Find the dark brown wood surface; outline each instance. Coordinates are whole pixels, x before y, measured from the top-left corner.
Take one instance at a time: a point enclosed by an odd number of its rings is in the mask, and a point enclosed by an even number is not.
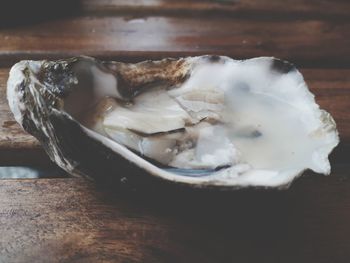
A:
[[[257,56],[274,56],[290,60],[301,66],[324,67],[350,66],[349,58],[350,34],[350,21],[322,20],[317,19],[307,20],[275,20],[259,21],[240,18],[218,17],[207,19],[203,17],[175,17],[153,16],[146,17],[94,16],[84,16],[56,20],[37,24],[0,30],[0,65],[7,66],[17,60],[25,58],[29,59],[54,58],[83,54],[106,58],[114,58],[124,60],[139,60],[143,58],[159,58],[169,56],[176,56],[206,54],[219,54],[226,55],[239,59]]]
[[[350,206],[349,178],[345,175],[342,180],[337,180],[333,177],[319,179],[316,184],[312,177],[296,183],[290,190],[279,192],[263,192],[251,191],[228,193],[155,192],[150,189],[144,192],[137,193],[112,194],[101,190],[85,180],[79,179],[0,180],[0,221],[2,234],[0,240],[0,262],[191,262],[214,262],[218,263],[235,262],[346,262],[350,244],[349,212]]]
[[[155,0],[83,0],[81,3],[81,9],[86,13],[90,13],[94,15],[99,14],[133,14],[146,15],[153,14],[172,15],[176,16],[183,15],[208,15],[223,16],[221,15],[241,16],[245,17],[249,16],[254,19],[276,18],[280,19],[311,18],[317,17],[335,19],[349,19],[349,5],[348,1],[341,0],[325,1],[311,0],[307,1],[303,0],[287,0],[283,1],[275,0],[247,0],[243,1],[231,0],[212,1],[210,0],[196,0],[192,1],[186,0],[180,0],[176,1],[170,0],[165,0],[161,1]]]
[[[81,179],[54,179],[0,180],[0,263],[6,262],[349,262],[350,254],[350,161],[350,2],[339,0],[289,0],[283,1],[271,0],[171,1],[81,0],[72,12],[55,14],[51,19],[49,12],[37,12],[36,0],[22,16],[8,14],[5,23],[0,25],[0,165],[51,165],[36,139],[21,130],[9,111],[5,96],[6,82],[10,65],[21,59],[52,59],[84,54],[106,59],[133,61],[170,56],[181,56],[211,53],[231,56],[238,59],[260,56],[276,56],[296,63],[320,105],[335,117],[342,141],[331,156],[332,173],[329,177],[309,173],[295,182],[288,191],[269,191],[253,190],[218,193],[174,189],[168,190],[155,189],[123,190],[106,188]],[[66,4],[68,9],[73,1],[60,1]],[[33,13],[35,17],[24,15]]]

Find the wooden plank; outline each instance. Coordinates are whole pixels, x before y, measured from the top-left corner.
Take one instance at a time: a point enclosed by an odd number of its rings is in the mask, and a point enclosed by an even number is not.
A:
[[[349,20],[350,6],[350,2],[341,0],[333,1],[303,0],[289,0],[285,1],[273,0],[247,0],[243,1],[231,0],[222,0],[210,1],[194,0],[196,1],[180,0],[176,1],[170,0],[165,0],[161,1],[155,0],[102,0],[98,1],[94,0],[82,0],[80,6],[83,12],[94,14],[118,14],[149,15],[151,14],[184,16],[185,15],[219,15],[217,16],[227,15],[243,17],[249,17],[255,19],[269,19],[308,18],[320,18],[343,19]]]
[[[287,262],[346,262],[350,255],[349,227],[350,215],[350,181],[347,173],[342,177],[309,177],[299,181],[289,191],[247,191],[225,192],[161,191],[149,190],[113,194],[82,179],[0,180],[0,222],[1,226],[0,253],[0,262],[203,262]]]
[[[302,72],[312,92],[316,95],[316,99],[320,106],[330,112],[336,120],[342,141],[350,142],[350,117],[349,113],[350,103],[350,70],[346,69],[341,70],[331,69],[301,69]],[[0,165],[24,165],[35,164],[44,165],[49,163],[48,159],[40,147],[36,139],[24,132],[18,124],[14,120],[12,114],[9,109],[5,96],[6,90],[6,83],[8,76],[9,69],[0,69],[0,159]]]
[[[288,0],[284,1],[274,0],[246,0],[242,1],[232,0],[195,0],[191,1],[185,0],[180,0],[176,1],[170,0],[65,0],[50,2],[43,0],[33,0],[29,2],[18,0],[7,1],[0,10],[0,22],[9,22],[12,24],[25,24],[31,21],[40,21],[70,15],[82,14],[95,15],[113,15],[146,16],[152,15],[163,16],[191,16],[220,17],[225,16],[247,18],[255,20],[284,20],[307,19],[349,20],[350,4],[348,1],[340,0],[327,1],[311,0]],[[4,23],[0,23],[0,27],[4,25]]]
[[[82,54],[97,56],[104,59],[111,58],[125,60],[138,60],[144,58],[159,58],[169,56],[178,56],[202,54],[206,53],[228,55],[238,59],[259,56],[274,56],[291,60],[300,66],[317,67],[345,67],[350,66],[349,58],[350,54],[350,22],[325,21],[321,20],[274,21],[256,21],[223,17],[221,18],[204,19],[189,17],[180,18],[172,17],[146,17],[133,19],[124,17],[79,17],[75,18],[68,18],[42,23],[0,30],[0,64],[8,66],[18,60],[26,58],[54,58]]]

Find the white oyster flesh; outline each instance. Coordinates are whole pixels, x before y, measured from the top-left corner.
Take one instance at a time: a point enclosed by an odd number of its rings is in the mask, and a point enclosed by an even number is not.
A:
[[[101,93],[101,87],[95,87],[99,90],[100,101],[92,110],[97,117],[92,125],[84,125],[141,155],[150,159],[163,166],[192,170],[211,170],[205,177],[185,177],[175,180],[187,182],[199,182],[215,184],[273,186],[286,184],[306,169],[325,174],[330,173],[329,154],[339,141],[334,122],[328,113],[320,109],[306,85],[301,74],[296,69],[284,74],[272,69],[272,58],[261,58],[239,61],[228,59],[223,63],[205,63],[199,58],[192,58],[193,66],[187,80],[179,86],[169,87],[155,87],[138,95],[131,101],[126,103],[110,95]],[[156,172],[161,176],[169,178],[182,177],[176,174],[176,169],[169,169],[173,172],[166,171]],[[107,91],[112,89],[103,81]],[[95,70],[95,78],[99,79],[99,73]]]

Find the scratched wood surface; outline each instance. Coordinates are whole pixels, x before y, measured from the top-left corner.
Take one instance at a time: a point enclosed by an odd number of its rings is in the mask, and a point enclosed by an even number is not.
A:
[[[112,194],[96,188],[93,184],[81,179],[50,179],[13,181],[7,180],[0,181],[0,220],[2,234],[0,240],[0,262],[204,262],[223,262],[346,262],[350,244],[349,212],[350,206],[349,178],[346,174],[341,182],[333,177],[319,179],[315,188],[315,178],[307,178],[302,182],[297,182],[289,191],[279,192],[258,192],[254,191],[229,193],[153,192],[153,190],[137,193]]]
[[[283,1],[271,0],[171,1],[100,0],[60,1],[50,5],[47,1],[34,0],[27,4],[22,1],[11,0],[0,8],[0,165],[51,165],[36,139],[21,130],[9,111],[5,96],[6,82],[10,66],[20,59],[52,59],[83,54],[101,58],[128,61],[140,61],[144,59],[212,53],[226,55],[241,59],[257,56],[276,56],[296,63],[321,107],[332,113],[337,123],[342,142],[331,156],[332,174],[327,177],[308,173],[294,183],[289,191],[277,191],[197,192],[179,189],[158,189],[118,190],[111,187],[99,186],[81,179],[0,180],[0,262],[282,262],[347,262],[350,257],[350,190],[349,170],[350,142],[350,2],[339,0],[289,0]],[[20,2],[22,9],[16,8]]]
[[[153,16],[144,17],[98,16],[79,16],[12,28],[5,28],[0,30],[0,65],[7,66],[21,59],[55,58],[83,54],[106,58],[115,58],[125,60],[138,60],[142,58],[159,58],[167,56],[175,56],[192,55],[212,53],[226,55],[239,59],[257,56],[274,56],[291,60],[301,66],[316,67],[341,67],[350,66],[349,58],[350,34],[350,21],[322,20],[318,19],[306,20],[283,20],[276,22],[275,20],[259,21],[240,18],[220,17],[205,19],[201,17],[175,17]]]

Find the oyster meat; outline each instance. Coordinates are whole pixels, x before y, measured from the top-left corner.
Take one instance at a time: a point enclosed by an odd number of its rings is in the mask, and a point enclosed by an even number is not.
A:
[[[329,113],[320,109],[298,70],[288,62],[269,57],[262,57],[240,61],[221,56],[201,56],[176,59],[165,59],[158,61],[147,61],[134,64],[117,62],[102,62],[88,56],[56,61],[21,61],[12,67],[8,83],[8,102],[16,119],[24,129],[38,138],[53,161],[71,174],[91,177],[110,176],[128,178],[128,174],[137,179],[150,177],[200,187],[245,187],[249,186],[278,187],[287,186],[306,169],[325,174],[330,174],[329,154],[339,141],[335,123]],[[126,169],[136,169],[144,172],[134,176]]]

